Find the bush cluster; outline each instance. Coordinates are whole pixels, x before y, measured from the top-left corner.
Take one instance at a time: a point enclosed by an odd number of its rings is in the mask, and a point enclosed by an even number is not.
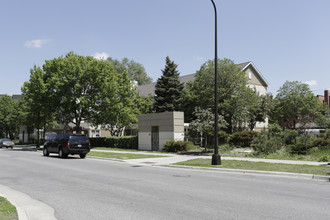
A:
[[[270,135],[268,131],[261,131],[259,135],[252,141],[252,147],[255,152],[265,154],[269,154],[274,153],[281,148],[282,145],[280,136],[274,135]]]
[[[227,140],[227,142],[231,145],[233,145],[243,147],[250,147],[252,140],[259,134],[255,131],[251,131],[245,130],[244,131],[236,132],[228,137]]]
[[[274,125],[270,124],[267,132],[266,130],[261,131],[259,135],[253,140],[251,145],[254,151],[258,153],[269,154],[274,153],[281,148],[283,140],[282,135],[281,129],[279,125],[275,124]]]
[[[138,149],[138,136],[123,136],[121,137],[106,137],[108,138],[103,137],[89,138],[91,143],[91,146],[94,147],[107,147],[112,148],[131,149]]]
[[[163,151],[170,152],[178,152],[187,151],[193,149],[194,147],[193,143],[192,143],[188,141],[179,141],[169,140],[171,141],[166,141],[166,142],[163,147]]]

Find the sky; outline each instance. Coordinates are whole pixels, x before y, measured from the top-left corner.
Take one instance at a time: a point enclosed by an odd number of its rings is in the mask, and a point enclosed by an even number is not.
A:
[[[20,94],[23,83],[29,80],[30,70],[34,65],[41,66],[48,60],[63,56],[71,51],[79,55],[119,59],[126,57],[143,65],[148,75],[155,81],[161,76],[167,55],[177,64],[181,76],[195,73],[205,61],[214,59],[214,10],[211,0],[55,0],[0,0],[0,94]],[[323,91],[330,88],[330,13],[330,0],[214,0],[218,11],[218,58],[228,58],[237,63],[252,61],[269,84],[268,91],[274,95],[286,81],[297,81],[308,83],[315,94],[323,95]]]

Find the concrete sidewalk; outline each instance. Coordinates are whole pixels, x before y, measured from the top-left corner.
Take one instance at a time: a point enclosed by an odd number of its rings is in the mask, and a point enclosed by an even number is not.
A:
[[[5,197],[9,202],[15,206],[18,214],[19,220],[56,220],[55,216],[54,215],[54,209],[44,203],[41,202],[32,198],[26,194],[12,189],[9,187],[0,184],[0,196]]]

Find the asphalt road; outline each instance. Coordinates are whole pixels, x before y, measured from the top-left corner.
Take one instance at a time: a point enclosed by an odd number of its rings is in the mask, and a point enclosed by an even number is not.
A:
[[[128,219],[245,219],[330,219],[330,183],[326,182],[298,179],[256,175],[248,175],[232,174],[209,171],[131,165],[126,163],[106,160],[86,159],[80,159],[76,157],[61,159],[55,156],[43,157],[41,152],[28,152],[0,149],[0,183],[27,194],[34,199],[41,201],[55,209],[55,215],[59,220]]]

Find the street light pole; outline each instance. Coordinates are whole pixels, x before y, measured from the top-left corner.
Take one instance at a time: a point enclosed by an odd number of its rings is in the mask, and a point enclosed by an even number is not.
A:
[[[214,59],[215,65],[215,73],[214,78],[215,82],[214,87],[215,102],[214,100],[215,113],[214,132],[214,153],[212,156],[212,165],[221,165],[221,158],[218,151],[218,82],[217,65],[218,61],[217,48],[217,13],[216,6],[213,0],[211,0],[214,7],[215,15],[215,61]]]

